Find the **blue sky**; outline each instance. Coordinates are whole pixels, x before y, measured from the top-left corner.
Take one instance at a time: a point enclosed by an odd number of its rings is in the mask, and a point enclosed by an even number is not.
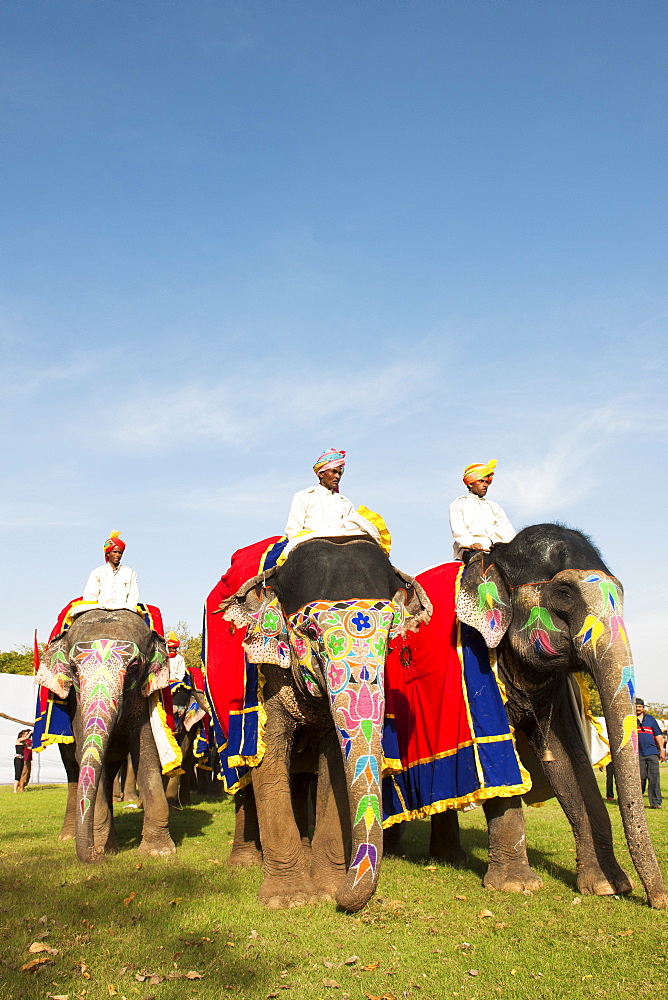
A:
[[[451,556],[447,503],[460,492],[463,465],[495,456],[500,464],[490,496],[503,504],[516,527],[556,518],[591,533],[626,589],[626,612],[641,695],[668,702],[660,637],[668,633],[668,543],[663,526],[666,478],[661,456],[666,437],[666,5],[656,2],[515,0],[235,2],[194,0],[5,0],[0,8],[2,231],[0,286],[1,413],[3,466],[0,648],[29,643],[35,625],[44,638],[62,604],[80,592],[110,530],[122,530],[144,598],[199,632],[202,602],[237,548],[283,529],[292,493],[310,483],[314,458],[330,444],[348,450],[345,495],[383,513],[394,536],[393,560],[411,573]]]

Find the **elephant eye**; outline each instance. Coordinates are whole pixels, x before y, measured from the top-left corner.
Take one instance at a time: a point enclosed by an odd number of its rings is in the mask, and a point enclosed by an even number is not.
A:
[[[573,603],[573,595],[571,589],[565,585],[558,585],[551,590],[550,595],[551,601],[556,608],[567,609],[571,607]]]

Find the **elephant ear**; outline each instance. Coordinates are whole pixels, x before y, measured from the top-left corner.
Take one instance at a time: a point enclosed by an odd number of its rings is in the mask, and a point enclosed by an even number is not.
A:
[[[485,553],[472,557],[462,576],[456,607],[456,612],[458,619],[476,629],[483,637],[488,648],[495,648],[501,641],[510,623],[512,615],[509,586],[495,563],[485,565]]]
[[[65,634],[61,634],[48,645],[42,656],[39,668],[36,677],[36,683],[45,687],[62,698],[66,698],[74,679],[74,674],[70,665],[68,649],[65,642]]]
[[[290,655],[287,625],[277,594],[271,586],[266,586],[267,581],[274,574],[272,569],[250,580],[233,596],[223,601],[218,610],[222,613],[224,618],[237,626],[246,628],[246,635],[243,643],[247,660],[252,663],[272,663],[288,668],[290,664]]]
[[[141,688],[141,693],[146,697],[158,690],[168,687],[170,683],[169,657],[166,645],[165,639],[157,633],[152,632],[152,646],[147,665],[148,672]]]
[[[398,585],[392,599],[397,607],[393,624],[390,634],[390,639],[399,634],[404,635],[409,631],[416,631],[421,624],[429,622],[433,609],[432,605],[423,588],[414,578],[393,567],[393,571],[396,575]]]

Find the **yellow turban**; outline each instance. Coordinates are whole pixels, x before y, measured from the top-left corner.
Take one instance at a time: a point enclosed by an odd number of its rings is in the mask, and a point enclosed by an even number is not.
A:
[[[474,482],[486,478],[492,478],[498,461],[493,459],[486,464],[478,463],[474,463],[466,467],[464,471],[463,480],[464,484],[468,485]]]

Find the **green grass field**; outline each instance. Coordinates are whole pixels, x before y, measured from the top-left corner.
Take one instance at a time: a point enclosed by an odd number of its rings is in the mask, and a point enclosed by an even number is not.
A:
[[[333,904],[270,912],[255,902],[261,871],[230,871],[226,866],[234,815],[231,801],[206,800],[173,815],[172,832],[179,853],[168,861],[142,858],[136,853],[142,814],[117,805],[117,825],[123,851],[102,865],[84,866],[76,860],[73,843],[57,841],[65,798],[65,787],[31,787],[21,796],[0,788],[0,862],[2,877],[0,903],[0,1000],[42,998],[196,1000],[280,998],[302,1000],[393,997],[402,1000],[609,997],[621,1000],[663,996],[668,991],[668,912],[650,911],[638,889],[628,898],[579,897],[574,890],[574,849],[568,825],[556,802],[526,812],[530,861],[546,882],[540,893],[504,896],[481,888],[487,848],[482,809],[462,815],[463,841],[470,855],[470,870],[459,872],[431,864],[426,856],[428,823],[414,823],[405,836],[406,858],[384,860],[377,896],[365,910],[352,916],[338,911]],[[668,878],[668,801],[664,810],[646,812],[662,869]],[[621,864],[632,873],[617,807],[609,805]],[[48,959],[32,972],[21,967],[41,957]],[[663,768],[664,795],[668,798],[668,768]]]

